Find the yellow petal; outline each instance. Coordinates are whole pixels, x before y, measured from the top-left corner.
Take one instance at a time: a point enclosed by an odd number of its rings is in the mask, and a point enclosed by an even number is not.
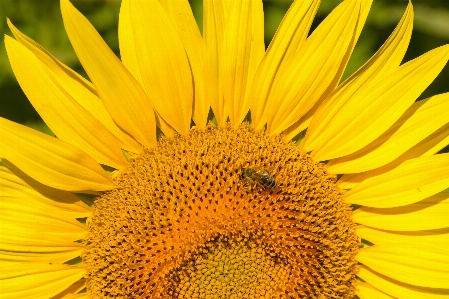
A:
[[[306,39],[314,17],[321,1],[319,0],[306,0],[304,1],[294,1],[284,17],[260,64],[255,76],[251,91],[251,117],[254,127],[258,130],[262,129],[267,122],[265,109],[268,95],[272,86],[273,81],[280,67],[289,61],[300,48]]]
[[[348,203],[364,205],[365,206],[382,208],[402,206],[419,201],[444,190],[449,186],[449,153],[417,158],[405,162],[394,169],[384,174],[367,179],[343,195]]]
[[[34,180],[6,161],[3,160],[7,166],[11,168],[12,172],[5,167],[0,167],[0,196],[11,196],[18,197],[30,204],[36,201],[44,203],[59,209],[74,218],[81,218],[89,216],[91,213],[92,209],[71,193],[46,186]]]
[[[117,138],[105,128],[102,124],[80,105],[65,91],[63,87],[55,82],[53,73],[30,51],[9,36],[5,36],[5,43],[9,60],[15,75],[22,89],[38,113],[58,138],[83,150],[98,162],[119,169],[124,168],[128,163],[124,156]]]
[[[33,231],[29,231],[13,228],[3,227],[1,239],[0,241],[2,250],[7,250],[26,251],[31,252],[32,249],[35,252],[45,253],[49,250],[55,250],[56,248],[77,249],[83,248],[83,244],[74,241],[67,238],[61,238],[61,235],[53,234],[50,229],[47,233],[43,232],[37,234]],[[22,216],[16,210],[16,216]],[[1,198],[4,199],[11,200],[11,198],[3,197]],[[72,229],[67,226],[65,228],[69,230]],[[82,233],[86,234],[85,228]],[[26,204],[26,202],[22,202],[22,204]],[[60,225],[64,227],[64,224]]]
[[[368,267],[377,272],[391,278],[405,283],[423,287],[438,288],[446,288],[449,280],[449,259],[447,258],[449,251],[435,248],[412,244],[384,244],[362,248],[358,253],[356,259]]]
[[[77,148],[60,140],[4,119],[0,117],[0,157],[4,158],[16,166],[22,171],[39,182],[48,186],[59,189],[69,191],[94,191],[109,190],[114,188],[114,184],[98,163],[85,153]]]
[[[2,208],[0,212],[1,217],[0,226],[2,230],[14,230],[17,237],[29,234],[33,234],[37,237],[42,236],[53,236],[64,242],[80,240],[84,238],[87,232],[86,228],[83,225],[73,218],[57,209],[45,204],[36,202],[31,206],[26,204],[26,198],[2,196],[0,204]]]
[[[224,30],[226,19],[231,1],[203,0],[203,14],[204,18],[203,23],[203,51],[204,63],[205,95],[209,100],[215,117],[219,125],[225,125],[227,118],[223,96],[223,92],[221,83],[222,77],[220,73],[220,59],[223,49]]]
[[[415,156],[429,156],[439,152],[440,151],[449,144],[449,123],[444,126],[428,137],[410,150],[410,156],[414,155]]]
[[[449,297],[449,289],[439,289],[420,287],[415,286],[403,283],[378,273],[365,266],[361,266],[359,271],[357,275],[359,277],[369,284],[374,286],[381,291],[395,298],[402,298],[425,299],[444,299]]]
[[[46,234],[35,235],[33,232],[29,232],[7,228],[2,230],[2,235],[0,239],[0,260],[5,261],[32,262],[55,263],[63,263],[77,257],[82,253],[84,246],[80,243],[62,240],[58,237]]]
[[[202,37],[188,1],[186,0],[159,0],[159,1],[172,22],[175,26],[178,34],[183,44],[189,60],[193,75],[194,81],[194,92],[193,115],[192,117],[197,127],[204,129],[207,123],[207,119],[210,108],[210,104],[204,93],[203,53],[203,44]]]
[[[83,278],[72,284],[72,285],[62,292],[49,299],[69,299],[80,298],[84,298],[88,299],[87,292],[77,294],[81,291],[86,287],[85,282],[86,284],[86,280]]]
[[[357,26],[363,24],[372,1],[354,1],[346,1],[336,8],[311,35],[306,41],[303,46],[275,79],[268,100],[268,133],[277,135],[292,125],[303,116],[326,94],[335,88],[345,67],[348,58],[352,51],[354,44],[357,39]]]
[[[327,129],[327,124],[332,118],[345,104],[357,90],[373,81],[375,79],[384,76],[397,68],[402,60],[408,46],[412,31],[413,21],[413,10],[410,2],[405,12],[396,28],[379,50],[358,70],[338,87],[329,98],[325,100],[315,113],[308,116],[313,119],[302,147],[307,152],[312,151],[321,137],[322,132]],[[297,126],[301,123],[300,121]]]
[[[339,187],[343,189],[349,189],[353,188],[366,179],[381,175],[394,169],[406,161],[419,157],[433,155],[449,144],[449,124],[447,124],[432,134],[403,154],[400,157],[384,166],[373,170],[361,173],[343,175],[338,182]]]
[[[226,22],[224,30],[223,51],[220,62],[221,74],[223,77],[223,93],[225,104],[231,123],[237,125],[242,122],[249,110],[251,93],[249,89],[253,81],[255,72],[264,54],[263,9],[261,0],[235,0]]]
[[[446,228],[434,230],[423,230],[407,232],[403,232],[384,230],[375,229],[361,225],[356,228],[357,235],[362,238],[376,245],[392,243],[400,243],[415,244],[427,246],[444,249],[449,248],[449,228]]]
[[[133,73],[139,72],[142,80],[142,84],[154,108],[163,119],[180,134],[185,135],[189,133],[192,112],[193,96],[192,76],[185,50],[176,29],[157,0],[127,0],[122,2],[122,9],[120,13],[120,22],[127,24],[121,31],[121,36],[127,35],[120,47],[124,61],[127,61],[129,56],[133,55],[137,57],[129,60],[136,62],[131,68]],[[129,45],[125,43],[131,41]]]
[[[134,35],[132,31],[132,22],[129,16],[129,6],[124,3],[123,1],[120,9],[119,30],[118,28],[119,38],[119,42],[121,57],[123,63],[129,71],[143,88],[145,88],[140,70],[139,62],[137,56]],[[175,136],[176,132],[154,109],[154,105],[155,104],[151,103],[153,111],[155,115],[156,124],[167,137],[171,137]]]
[[[369,284],[364,282],[357,282],[357,286],[356,295],[361,299],[392,299],[395,297],[392,297],[378,290]]]
[[[364,25],[372,4],[372,0],[363,0],[361,4],[361,8],[355,31],[353,39],[347,50],[345,55],[342,60],[339,68],[334,78],[322,95],[320,97],[308,111],[300,117],[290,126],[284,131],[285,139],[287,141],[294,137],[302,131],[309,126],[313,115],[315,114],[317,110],[328,97],[332,94],[339,83],[344,72],[353,50],[357,42]],[[292,136],[288,139],[288,135]]]
[[[308,128],[311,122],[312,117],[311,113],[309,117],[309,113],[313,110],[310,110],[304,117],[305,119],[302,118],[283,132],[284,140],[288,142],[289,141],[291,140],[296,136],[307,128]]]
[[[156,124],[152,107],[150,102],[144,91],[139,84],[110,49],[95,29],[85,17],[77,10],[73,6],[68,0],[61,0],[61,10],[66,31],[80,61],[93,83],[101,99],[107,110],[119,127],[128,133],[146,147],[152,147],[156,145]]]
[[[395,159],[443,126],[449,122],[448,117],[440,111],[449,111],[449,93],[445,93],[415,103],[402,115],[400,119],[378,138],[362,149],[350,155],[332,160],[327,165],[327,171],[334,174],[339,173],[351,173],[362,172],[377,168],[387,164]]]
[[[326,129],[321,133],[321,138],[311,155],[316,162],[341,157],[353,153],[362,148],[377,138],[392,126],[440,72],[449,58],[449,44],[435,49],[401,66],[396,70],[381,78],[376,79],[369,84],[364,85],[352,95],[350,100],[346,102],[344,106],[336,110],[335,114],[329,115],[330,119],[326,125]]]
[[[49,71],[53,74],[52,78],[56,82],[77,102],[104,125],[110,132],[120,140],[122,148],[136,153],[141,150],[141,146],[134,139],[117,127],[101,101],[98,97],[92,84],[88,81],[58,60],[42,47],[34,41],[19,31],[8,19],[8,25],[17,40],[35,55],[41,62],[47,66]]]
[[[47,299],[63,291],[75,282],[82,278],[85,272],[84,268],[71,266],[60,264],[36,263],[2,262],[0,265],[0,288],[2,291],[1,299]]]
[[[449,192],[443,192],[416,203],[405,206],[393,208],[383,208],[385,209],[363,207],[353,212],[353,220],[357,223],[380,229],[398,231],[416,231],[438,229],[449,227],[449,202]]]
[[[159,128],[164,134],[164,136],[169,137],[173,137],[176,135],[176,131],[156,112],[158,111],[154,111],[155,114],[156,124]]]

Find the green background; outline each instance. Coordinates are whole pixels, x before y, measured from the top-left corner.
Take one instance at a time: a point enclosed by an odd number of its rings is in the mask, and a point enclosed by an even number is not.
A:
[[[12,35],[6,24],[6,17],[10,18],[14,25],[20,30],[43,46],[59,59],[82,75],[86,76],[76,57],[64,30],[58,0],[0,0],[0,33]],[[344,77],[348,76],[369,59],[388,37],[400,19],[407,5],[408,0],[374,0],[371,10],[361,36],[347,67]],[[415,14],[414,27],[411,42],[404,61],[410,60],[432,49],[449,43],[449,0],[413,0]],[[8,61],[4,45],[2,39],[0,47],[0,116],[51,134],[22,92],[13,74]],[[120,0],[72,0],[73,4],[90,20],[116,54],[119,55],[118,45],[117,28]],[[293,0],[272,0],[264,1],[265,23],[265,41],[268,45],[286,11]],[[446,65],[442,72],[420,97],[420,99],[449,91],[449,65]],[[323,0],[312,28],[316,27],[333,8],[341,1],[337,0]],[[202,29],[202,0],[192,0],[190,5]]]

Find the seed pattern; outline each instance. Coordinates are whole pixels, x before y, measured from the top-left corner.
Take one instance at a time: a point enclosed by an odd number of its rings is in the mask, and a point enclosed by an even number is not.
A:
[[[255,132],[247,123],[235,128],[228,126],[219,129],[210,124],[205,130],[192,129],[189,135],[160,139],[157,147],[131,159],[129,167],[114,178],[120,188],[105,194],[96,200],[94,214],[88,225],[89,233],[84,241],[86,248],[82,256],[87,270],[86,277],[89,295],[93,298],[234,298],[320,298],[352,298],[354,294],[355,276],[357,269],[355,258],[359,245],[349,207],[343,200],[336,184],[336,178],[326,173],[324,165],[315,162],[292,143],[284,142],[281,136],[268,136],[262,132]],[[246,187],[240,177],[242,169],[251,165],[268,169],[279,185],[276,189],[264,189],[257,185]]]
[[[284,289],[287,284],[289,275],[289,269],[287,261],[267,255],[263,249],[257,244],[249,242],[215,242],[211,243],[207,253],[185,263],[181,268],[174,271],[171,279],[170,292],[176,298],[196,298],[211,298],[215,299],[222,298],[271,298]]]

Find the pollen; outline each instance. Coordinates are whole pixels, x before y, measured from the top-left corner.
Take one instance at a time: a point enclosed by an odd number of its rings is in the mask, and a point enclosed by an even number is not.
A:
[[[205,129],[192,129],[188,135],[160,139],[157,146],[131,158],[129,166],[113,179],[119,187],[104,194],[96,200],[93,216],[88,223],[88,232],[82,257],[86,267],[87,291],[92,298],[353,298],[355,290],[355,276],[358,268],[355,258],[359,245],[349,207],[336,184],[336,177],[327,173],[324,164],[315,162],[291,142],[285,142],[282,136],[268,136],[263,132],[256,131],[247,124],[217,128],[211,124]],[[276,182],[276,188],[266,188],[261,184],[247,184],[241,177],[242,170],[248,167],[267,170]]]

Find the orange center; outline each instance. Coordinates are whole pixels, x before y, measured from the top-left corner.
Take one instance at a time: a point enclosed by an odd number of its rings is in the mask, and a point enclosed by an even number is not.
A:
[[[92,298],[353,298],[357,263],[355,259],[359,244],[351,217],[351,210],[341,197],[341,192],[336,185],[336,178],[326,173],[322,164],[316,163],[292,143],[283,142],[282,136],[269,137],[245,124],[238,127],[215,128],[212,124],[205,130],[193,129],[188,136],[161,139],[157,147],[131,159],[129,167],[114,179],[120,188],[107,193],[96,200],[94,214],[88,226],[89,232],[85,241],[86,249],[82,256],[87,268],[87,287]],[[241,177],[243,168],[266,169],[276,184],[276,188],[266,188],[263,184],[251,183]]]

